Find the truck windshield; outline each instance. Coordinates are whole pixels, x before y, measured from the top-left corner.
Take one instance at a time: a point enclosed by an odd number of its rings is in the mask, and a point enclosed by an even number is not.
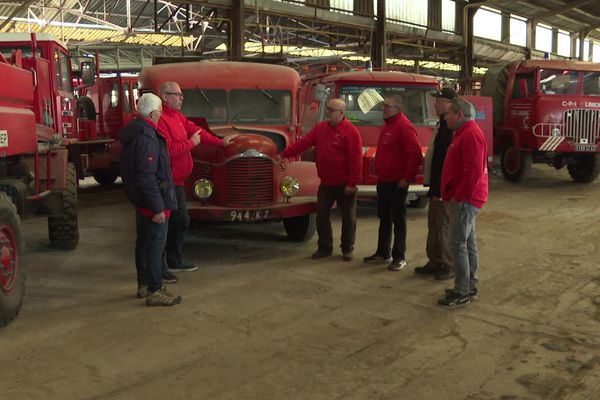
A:
[[[196,88],[194,89],[181,89],[184,95],[184,99],[181,111],[187,118],[196,118],[200,117],[206,119],[208,123],[227,123],[227,94],[225,90],[205,89]]]
[[[578,71],[559,70],[547,69],[540,69],[540,93],[550,95],[573,95],[578,94],[579,75]]]
[[[583,95],[594,96],[600,96],[600,72],[584,72],[583,77]]]
[[[13,50],[21,50],[21,53],[23,58],[27,58],[32,57],[32,50],[31,46],[0,46],[0,51],[3,55],[5,58],[10,59]],[[42,55],[42,50],[39,46],[38,49],[38,56],[41,57]]]
[[[340,92],[340,98],[344,100],[346,104],[346,116],[352,123],[358,126],[378,126],[383,123],[382,108],[382,102],[385,97],[391,95],[400,95],[404,101],[403,111],[409,120],[415,124],[422,125],[434,125],[438,119],[435,114],[433,97],[429,94],[436,89],[433,87],[406,87],[381,85],[365,86],[342,86]]]

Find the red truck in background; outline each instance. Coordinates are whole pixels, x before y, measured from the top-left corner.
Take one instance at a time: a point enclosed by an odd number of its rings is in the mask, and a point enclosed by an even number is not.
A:
[[[359,71],[331,72],[304,76],[301,92],[301,131],[304,136],[318,123],[324,120],[326,102],[333,98],[341,98],[346,104],[346,116],[360,131],[363,144],[363,174],[358,193],[360,199],[375,199],[377,178],[373,168],[380,128],[383,123],[381,102],[388,95],[400,95],[404,101],[404,113],[414,126],[424,154],[439,118],[435,113],[433,92],[439,90],[440,84],[434,77],[394,71],[379,71],[357,70]],[[466,99],[473,103],[477,111],[476,120],[488,138],[488,160],[492,160],[492,115],[491,97],[467,96]],[[427,195],[428,188],[423,185],[423,167],[421,167],[415,180],[409,187],[408,204],[413,207],[425,207],[427,203]],[[309,150],[302,157],[306,160],[314,160],[313,150]]]
[[[500,151],[502,173],[507,181],[519,182],[533,163],[545,163],[558,169],[566,166],[573,181],[584,183],[594,182],[600,171],[600,163],[598,158],[600,134],[600,64],[576,61],[525,60],[495,65],[489,68],[485,75],[481,94],[494,98],[494,131],[495,148]]]
[[[198,125],[204,127],[219,137],[234,134],[238,135],[227,148],[201,144],[193,149],[194,168],[191,176],[185,183],[189,214],[192,219],[248,223],[267,221],[281,221],[289,238],[294,241],[306,241],[312,237],[316,228],[316,195],[319,182],[314,163],[298,161],[289,162],[283,172],[276,161],[278,153],[299,138],[299,125],[298,120],[300,77],[296,71],[288,67],[247,62],[197,61],[155,65],[142,69],[139,79],[141,93],[150,92],[158,94],[162,82],[177,81],[184,95],[182,113]]]
[[[0,91],[0,326],[7,324],[19,313],[25,287],[25,274],[23,262],[24,247],[21,218],[32,213],[48,215],[48,228],[50,243],[53,247],[64,249],[75,249],[79,240],[77,209],[77,184],[74,164],[68,161],[72,158],[69,151],[76,143],[74,132],[74,98],[71,89],[71,66],[68,52],[62,47],[43,41],[39,46],[35,34],[28,35],[28,41],[20,34],[2,33],[0,37],[0,76],[4,77]],[[83,79],[88,85],[93,82],[93,75],[87,74]],[[83,63],[81,69],[90,70],[90,65]]]

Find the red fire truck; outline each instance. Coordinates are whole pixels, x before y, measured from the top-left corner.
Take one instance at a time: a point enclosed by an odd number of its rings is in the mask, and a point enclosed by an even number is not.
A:
[[[333,72],[305,76],[301,92],[301,133],[306,134],[319,122],[325,119],[325,105],[330,98],[341,98],[346,104],[346,116],[360,131],[363,144],[363,174],[358,194],[360,199],[376,199],[376,189],[377,177],[374,171],[374,161],[380,128],[383,122],[381,101],[388,95],[400,95],[404,101],[404,113],[416,128],[418,138],[424,154],[434,128],[439,119],[435,114],[433,91],[439,90],[439,82],[434,77],[393,71],[361,71]],[[488,153],[490,161],[492,155],[491,98],[471,96],[466,98],[473,103],[478,111],[476,120],[488,137]],[[408,205],[415,207],[425,207],[427,203],[427,188],[423,186],[423,167],[421,167],[415,181],[409,186]],[[303,159],[310,160],[315,158],[310,150],[303,155]]]
[[[248,223],[282,219],[288,237],[294,241],[307,241],[315,232],[316,195],[319,182],[314,163],[298,161],[290,162],[284,171],[280,171],[276,162],[277,154],[299,138],[298,109],[298,94],[301,83],[299,74],[291,68],[275,65],[238,62],[198,61],[155,65],[142,70],[139,79],[141,93],[150,92],[158,94],[162,82],[177,81],[184,94],[182,113],[199,125],[208,128],[206,121],[215,135],[222,137],[232,134],[238,134],[231,145],[225,148],[206,145],[197,146],[193,151],[194,167],[191,177],[185,183],[190,217],[197,220],[212,220]]]
[[[22,301],[25,283],[25,273],[22,262],[24,246],[20,218],[31,213],[48,214],[49,241],[53,247],[64,249],[75,249],[79,240],[75,167],[69,160],[68,146],[73,144],[73,117],[74,99],[71,90],[71,69],[69,55],[63,48],[53,46],[48,43],[39,46],[34,33],[27,42],[18,34],[0,34],[0,75],[4,78],[0,89],[0,326],[7,324],[18,314]],[[86,75],[85,81],[91,85],[94,75]],[[83,64],[82,69],[89,69],[89,65]],[[15,42],[20,44],[15,50]]]
[[[502,173],[507,181],[518,182],[533,163],[545,163],[558,169],[566,166],[571,177],[576,182],[589,183],[596,179],[600,170],[600,164],[598,159],[600,132],[600,64],[575,61],[525,60],[492,66],[485,75],[481,94],[494,97],[494,137],[496,149],[500,149]]]

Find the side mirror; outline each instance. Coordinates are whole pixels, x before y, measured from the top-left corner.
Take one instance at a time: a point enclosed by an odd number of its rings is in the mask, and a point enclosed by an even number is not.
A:
[[[87,60],[80,63],[80,69],[82,82],[83,86],[92,86],[95,81],[95,75],[93,62],[91,60]]]
[[[327,89],[325,85],[319,83],[315,85],[314,98],[317,102],[320,102],[326,100],[328,93],[327,94]]]
[[[519,79],[518,84],[519,90],[522,96],[525,97],[529,97],[530,94],[529,94],[527,82],[525,79]]]

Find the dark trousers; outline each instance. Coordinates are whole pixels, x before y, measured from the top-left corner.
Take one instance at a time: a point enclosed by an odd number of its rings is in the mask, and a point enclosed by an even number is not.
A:
[[[144,286],[148,286],[150,292],[154,292],[162,287],[162,275],[161,271],[163,262],[163,250],[166,242],[168,226],[168,222],[160,224],[154,223],[151,218],[143,215],[138,211],[136,211],[136,230],[137,236],[135,250],[135,258],[138,284]]]
[[[177,209],[172,211],[170,216],[166,246],[165,250],[165,259],[167,267],[176,268],[182,265],[182,250],[184,239],[190,223],[190,219],[186,204],[184,186],[175,186],[175,190],[177,201]]]
[[[349,195],[344,195],[344,190],[345,186],[334,186],[320,185],[318,190],[317,201],[317,214],[316,218],[318,237],[318,246],[320,251],[327,252],[331,252],[333,248],[332,228],[330,218],[331,209],[335,201],[341,211],[342,219],[341,249],[343,253],[349,253],[353,251],[354,247],[356,231],[356,193]]]
[[[406,209],[407,189],[398,188],[398,182],[381,182],[377,184],[377,211],[380,221],[378,239],[377,254],[386,257],[392,256],[393,260],[405,260],[407,223],[406,222]],[[394,235],[392,244],[392,225]]]

